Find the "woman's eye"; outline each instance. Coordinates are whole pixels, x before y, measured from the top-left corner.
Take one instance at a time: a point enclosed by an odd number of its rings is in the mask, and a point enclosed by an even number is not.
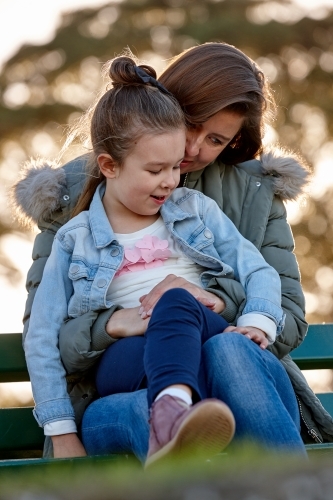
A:
[[[160,170],[158,171],[148,171],[153,175],[157,175],[162,171]]]
[[[215,137],[211,137],[210,139],[213,144],[215,145],[222,146],[222,142],[220,140]]]

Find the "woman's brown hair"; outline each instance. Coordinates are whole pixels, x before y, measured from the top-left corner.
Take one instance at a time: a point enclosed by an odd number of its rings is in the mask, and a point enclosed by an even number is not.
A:
[[[85,124],[90,121],[90,137],[93,151],[88,162],[87,169],[88,180],[73,212],[72,217],[89,208],[90,203],[97,187],[105,178],[100,171],[97,158],[102,153],[109,154],[116,163],[121,166],[134,147],[136,142],[145,134],[158,134],[179,129],[185,127],[184,115],[176,99],[162,86],[156,80],[156,72],[150,66],[144,65],[137,66],[133,57],[121,56],[105,64],[105,69],[111,80],[111,86],[106,91],[88,111],[78,127],[72,132],[72,137],[80,135],[80,131],[85,129]]]
[[[275,108],[274,102],[267,82],[262,72],[255,63],[241,51],[226,43],[207,43],[189,49],[173,59],[158,80],[176,97],[182,108],[189,126],[195,126],[206,121],[219,111],[227,110],[245,117],[244,123],[240,131],[234,139],[223,151],[218,158],[226,164],[232,164],[251,159],[261,152],[264,115]]]

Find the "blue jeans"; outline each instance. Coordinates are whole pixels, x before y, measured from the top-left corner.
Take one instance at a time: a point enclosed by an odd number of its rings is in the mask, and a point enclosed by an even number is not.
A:
[[[96,371],[96,387],[101,397],[122,392],[132,392],[141,388],[148,387],[148,402],[149,408],[159,392],[169,386],[177,384],[183,384],[192,388],[194,401],[207,396],[206,384],[204,371],[202,363],[202,347],[205,342],[214,336],[223,332],[228,325],[226,320],[200,303],[186,290],[176,288],[165,292],[154,308],[145,337],[131,337],[122,339],[110,346],[102,356]]]
[[[270,450],[282,451],[306,455],[305,448],[300,436],[300,418],[296,398],[289,379],[281,363],[268,351],[260,349],[255,343],[238,333],[224,333],[211,338],[202,346],[202,360],[205,371],[208,397],[215,397],[227,403],[235,416],[236,426],[235,439],[249,441]],[[88,454],[132,453],[143,462],[147,454],[149,434],[147,393],[146,389],[135,392],[111,395],[95,401],[89,406],[84,415],[82,423],[82,440]]]

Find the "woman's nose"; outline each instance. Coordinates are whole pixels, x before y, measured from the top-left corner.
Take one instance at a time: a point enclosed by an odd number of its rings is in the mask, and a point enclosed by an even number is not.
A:
[[[196,156],[199,154],[200,148],[200,138],[199,134],[192,132],[187,132],[186,139],[186,149],[185,156],[189,156],[191,157]]]

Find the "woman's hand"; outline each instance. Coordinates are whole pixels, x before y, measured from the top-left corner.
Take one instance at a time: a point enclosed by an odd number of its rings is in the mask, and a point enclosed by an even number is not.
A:
[[[181,288],[187,290],[192,295],[201,303],[215,312],[218,313],[222,312],[225,308],[225,304],[223,300],[217,296],[189,282],[185,279],[172,274],[170,274],[165,278],[148,293],[140,298],[141,307],[139,313],[142,319],[144,319],[151,316],[153,308],[162,295],[168,290],[175,288]]]
[[[146,332],[150,317],[141,318],[139,314],[139,306],[134,308],[128,308],[119,310],[113,313],[108,322],[106,326],[106,331],[112,338],[116,339],[133,336],[142,335]]]
[[[52,440],[54,453],[54,458],[64,458],[81,457],[88,456],[81,442],[76,433],[71,433],[69,434],[64,434],[56,436],[51,436]]]
[[[223,332],[223,333],[230,332],[234,332],[242,334],[256,343],[263,349],[266,349],[268,345],[268,340],[266,335],[265,332],[257,328],[253,327],[246,327],[228,326]]]

